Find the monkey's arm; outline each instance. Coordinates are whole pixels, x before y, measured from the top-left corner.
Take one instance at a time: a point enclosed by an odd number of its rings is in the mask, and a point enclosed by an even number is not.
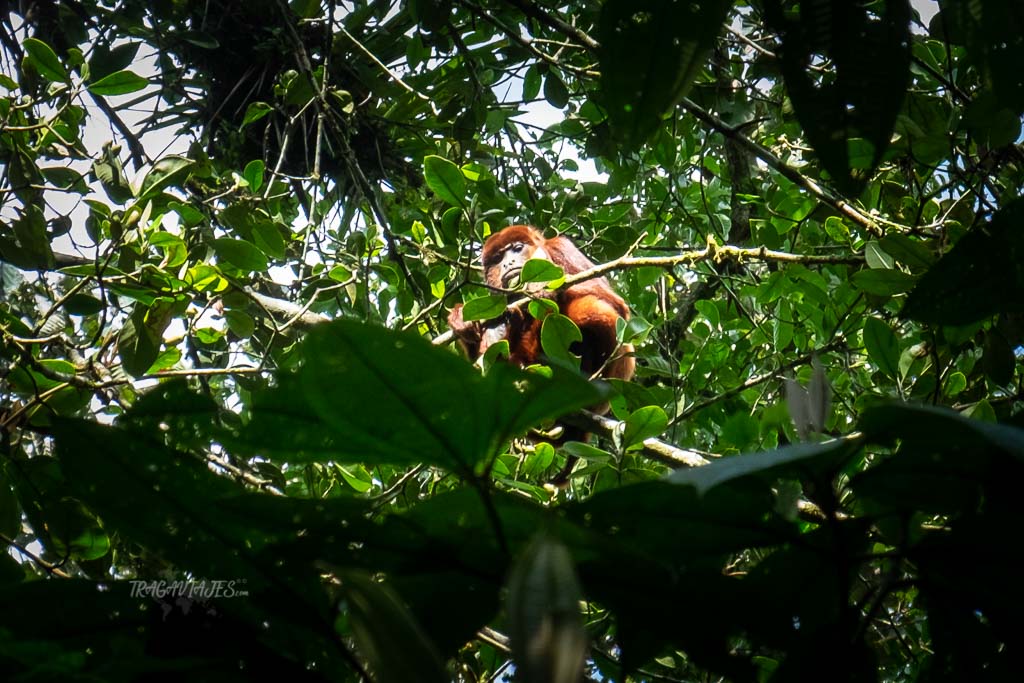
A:
[[[466,322],[463,317],[463,304],[459,303],[454,306],[448,316],[449,327],[470,359],[475,360],[479,357],[483,331],[481,325],[475,321]]]

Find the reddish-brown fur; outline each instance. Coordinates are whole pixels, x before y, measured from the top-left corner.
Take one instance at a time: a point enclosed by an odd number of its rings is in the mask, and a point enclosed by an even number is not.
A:
[[[537,292],[555,300],[561,313],[573,320],[582,333],[582,341],[574,344],[572,351],[581,357],[581,371],[589,376],[596,373],[605,378],[632,379],[635,367],[632,345],[617,343],[616,324],[620,318],[629,320],[629,310],[623,299],[612,290],[605,277],[586,280],[555,292]],[[528,258],[546,258],[562,268],[567,276],[590,269],[595,265],[564,235],[548,239],[531,226],[515,225],[494,234],[483,244],[482,257],[486,282],[493,287],[506,288]],[[493,343],[507,338],[510,349],[510,361],[520,367],[543,361],[540,340],[541,321],[532,317],[523,306],[507,312],[503,317],[483,323],[463,321],[462,304],[456,304],[449,316],[450,327],[470,357],[476,360]],[[563,474],[567,475],[575,459],[571,459]],[[567,433],[567,439],[586,435]],[[608,412],[606,404],[597,408],[602,412]]]

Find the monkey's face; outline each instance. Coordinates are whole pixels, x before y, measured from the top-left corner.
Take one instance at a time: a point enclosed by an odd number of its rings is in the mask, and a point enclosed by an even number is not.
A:
[[[512,242],[500,253],[500,259],[487,267],[486,272],[486,278],[489,284],[496,287],[511,288],[519,284],[519,279],[524,265],[530,259],[549,259],[548,255],[543,248],[524,242]]]

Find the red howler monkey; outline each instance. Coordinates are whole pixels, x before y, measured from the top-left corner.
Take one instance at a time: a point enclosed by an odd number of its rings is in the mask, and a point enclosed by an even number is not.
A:
[[[635,363],[632,345],[618,343],[615,326],[619,318],[629,320],[629,310],[623,299],[612,290],[606,278],[600,277],[577,283],[556,292],[542,293],[557,303],[560,313],[571,319],[579,328],[583,340],[573,344],[570,350],[581,357],[581,371],[588,376],[600,371],[600,377],[628,380],[634,375]],[[509,288],[518,278],[528,259],[546,259],[561,267],[566,275],[576,274],[595,266],[569,239],[563,236],[545,239],[539,231],[529,226],[514,225],[490,236],[483,245],[482,256],[486,283],[493,287]],[[476,360],[491,345],[503,339],[508,339],[511,363],[521,366],[537,363],[542,357],[540,334],[542,322],[529,314],[524,306],[506,312],[502,317],[485,323],[464,321],[461,304],[456,304],[449,316],[449,325],[469,356]],[[556,479],[565,479],[575,461],[571,457],[564,470]],[[583,434],[570,435],[566,432],[568,438],[586,438]],[[601,412],[607,412],[608,405],[598,406]]]

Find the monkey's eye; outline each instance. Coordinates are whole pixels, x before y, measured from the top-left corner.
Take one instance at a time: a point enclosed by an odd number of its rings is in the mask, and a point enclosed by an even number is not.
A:
[[[525,243],[516,243],[511,246],[510,249],[513,253],[520,253],[525,247]]]

